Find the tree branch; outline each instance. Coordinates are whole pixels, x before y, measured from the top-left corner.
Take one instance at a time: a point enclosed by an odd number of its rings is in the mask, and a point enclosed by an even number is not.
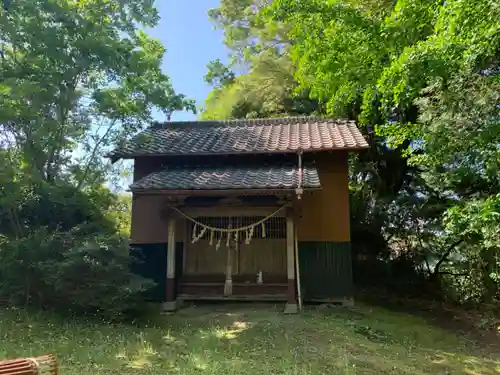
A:
[[[442,264],[449,256],[456,246],[457,246],[464,241],[463,239],[459,239],[448,247],[448,248],[437,263],[434,269],[434,272],[435,274],[440,273],[439,270],[439,269]]]
[[[77,185],[77,189],[80,189],[83,185],[88,174],[89,173],[92,162],[95,158],[99,147],[108,136],[114,127],[117,121],[113,121],[109,126],[105,133],[100,137],[94,145],[94,146],[86,164],[84,172],[82,175],[81,179],[79,180]],[[98,129],[96,133],[98,133],[99,129]]]

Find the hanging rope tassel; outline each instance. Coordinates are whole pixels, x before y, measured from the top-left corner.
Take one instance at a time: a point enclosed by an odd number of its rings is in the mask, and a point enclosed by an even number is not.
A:
[[[195,223],[193,228],[192,235],[192,243],[196,242],[195,241],[195,239],[197,236],[198,225],[199,224]]]
[[[222,236],[222,232],[221,235],[217,243],[215,248],[217,252],[220,248],[221,246]]]
[[[247,239],[247,244],[251,244],[250,243],[253,237],[255,227],[253,225],[249,230],[249,231]]]
[[[212,246],[213,244],[214,234],[214,230],[212,230],[211,229],[210,234],[209,246]]]
[[[262,238],[266,238],[265,222],[262,222]]]
[[[200,240],[204,235],[206,232],[208,228],[207,227],[203,227],[199,234],[191,240],[193,244]]]

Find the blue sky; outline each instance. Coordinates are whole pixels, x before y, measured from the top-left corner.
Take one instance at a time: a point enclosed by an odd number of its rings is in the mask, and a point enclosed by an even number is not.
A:
[[[164,72],[169,75],[176,91],[196,100],[198,106],[202,106],[204,101],[211,89],[203,80],[206,70],[206,66],[209,61],[219,58],[224,62],[227,57],[227,52],[222,42],[223,36],[221,30],[213,30],[213,23],[208,19],[207,10],[219,6],[219,0],[156,0],[156,6],[160,14],[161,20],[156,28],[147,32],[150,36],[160,39],[167,50],[163,65]],[[196,119],[196,114],[178,112],[172,116],[172,120],[189,120]],[[162,115],[158,115],[156,120],[161,121],[165,120]]]

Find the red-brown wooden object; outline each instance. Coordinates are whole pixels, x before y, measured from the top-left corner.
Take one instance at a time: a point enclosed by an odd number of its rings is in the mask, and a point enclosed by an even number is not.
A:
[[[47,355],[38,357],[20,358],[0,361],[0,375],[58,375],[58,369],[56,360],[53,355]]]

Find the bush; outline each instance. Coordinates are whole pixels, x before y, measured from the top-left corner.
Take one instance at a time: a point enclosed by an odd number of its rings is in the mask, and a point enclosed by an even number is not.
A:
[[[96,233],[83,224],[68,231],[50,231],[45,227],[40,228],[17,240],[3,240],[0,245],[0,298],[12,304],[35,304],[41,307],[80,312],[90,312],[116,316],[136,307],[141,301],[141,293],[154,286],[153,282],[134,274],[130,270],[134,258],[130,254],[128,240],[116,234],[109,235]]]

